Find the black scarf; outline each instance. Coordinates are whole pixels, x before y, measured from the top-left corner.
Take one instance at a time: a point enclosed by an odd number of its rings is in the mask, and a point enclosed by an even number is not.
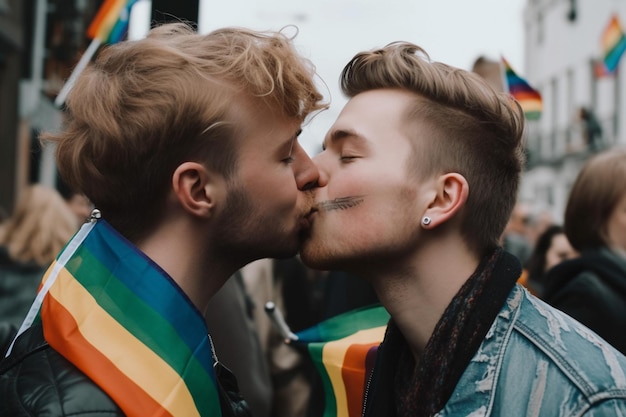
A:
[[[450,397],[462,374],[479,347],[521,273],[521,263],[513,256],[498,248],[483,259],[476,270],[461,288],[446,309],[435,328],[416,367],[408,345],[396,325],[391,320],[385,338],[383,351],[390,350],[395,353],[386,353],[381,377],[393,388],[393,394],[387,395],[388,401],[395,405],[394,410],[388,410],[384,416],[388,417],[390,412],[399,417],[412,417],[431,416],[442,409]],[[379,412],[381,404],[366,415],[384,415]],[[386,385],[384,381],[379,381],[376,385],[382,389]],[[376,391],[372,396],[378,396]]]

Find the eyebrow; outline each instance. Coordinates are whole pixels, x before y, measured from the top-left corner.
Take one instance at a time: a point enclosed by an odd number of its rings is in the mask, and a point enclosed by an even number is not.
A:
[[[285,148],[289,147],[289,152],[287,154],[292,155],[294,144],[297,142],[298,138],[302,132],[302,128],[299,128],[292,137],[291,137],[286,141],[284,143],[281,148]]]
[[[344,139],[349,137],[353,137],[357,139],[364,140],[364,137],[356,131],[352,129],[338,129],[329,133],[323,142],[323,149],[327,148],[327,142],[338,142]]]

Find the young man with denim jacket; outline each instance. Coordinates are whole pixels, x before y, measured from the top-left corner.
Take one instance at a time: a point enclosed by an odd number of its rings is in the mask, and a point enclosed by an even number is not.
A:
[[[372,373],[364,389],[364,416],[390,417],[427,416],[626,416],[626,358],[592,331],[534,297],[516,283],[522,270],[519,261],[501,248],[500,239],[516,199],[523,162],[524,114],[510,96],[497,93],[476,75],[431,60],[421,48],[408,42],[397,42],[380,49],[359,53],[345,66],[341,77],[342,89],[350,99],[324,139],[324,150],[313,159],[320,171],[319,188],[314,189],[316,204],[309,217],[313,225],[300,253],[304,262],[315,269],[339,269],[352,272],[371,282],[391,318]]]

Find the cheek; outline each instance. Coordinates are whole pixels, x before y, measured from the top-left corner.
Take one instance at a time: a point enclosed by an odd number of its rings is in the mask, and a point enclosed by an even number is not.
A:
[[[293,174],[291,170],[287,169],[283,171],[278,171],[261,176],[248,176],[242,179],[249,194],[255,201],[264,206],[279,206],[284,205],[289,206],[294,204],[297,199],[298,191]]]
[[[546,270],[550,268],[555,265],[559,261],[557,256],[556,256],[554,251],[550,250],[546,253],[546,263],[545,268]]]
[[[347,198],[368,194],[372,192],[372,182],[366,177],[347,174],[341,175],[337,175],[330,178],[325,193],[328,200]]]
[[[336,234],[349,245],[355,244],[360,245],[399,241],[412,234],[415,228],[419,226],[419,220],[415,214],[410,192],[401,187],[389,186],[377,192],[369,187],[366,191],[365,187],[351,187],[352,194],[345,193],[340,197],[335,197],[331,202],[334,208],[330,210],[325,210],[323,215],[326,226],[326,233]]]
[[[626,214],[621,212],[616,212],[610,219],[607,223],[608,235],[608,240],[611,245],[620,246],[618,247],[626,248]]]

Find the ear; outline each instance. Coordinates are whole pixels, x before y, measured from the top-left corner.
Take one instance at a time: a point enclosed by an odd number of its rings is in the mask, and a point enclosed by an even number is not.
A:
[[[223,194],[223,189],[225,182],[223,176],[214,171],[210,170],[200,163],[194,162],[184,162],[176,168],[172,176],[172,185],[174,194],[182,208],[187,212],[195,216],[205,218],[210,217],[220,199]]]
[[[427,228],[433,228],[448,221],[451,218],[464,206],[469,194],[469,186],[466,179],[461,175],[457,173],[449,173],[439,177],[436,181],[435,186],[435,192],[427,209],[424,213],[422,220],[427,217],[431,220],[427,222],[422,221],[422,227]]]

